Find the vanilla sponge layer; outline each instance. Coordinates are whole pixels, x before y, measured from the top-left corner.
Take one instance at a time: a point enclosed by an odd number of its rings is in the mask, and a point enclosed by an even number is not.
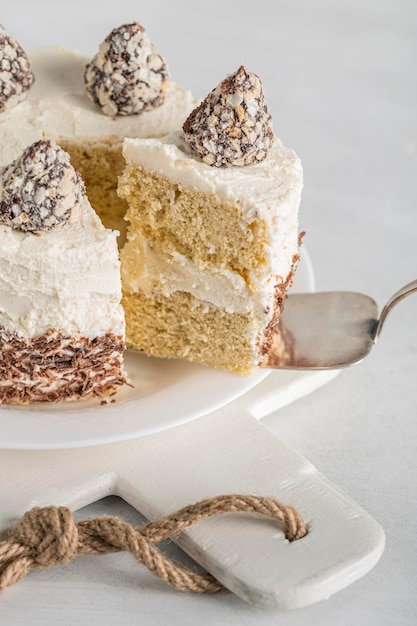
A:
[[[257,332],[255,323],[249,314],[229,314],[220,308],[209,307],[186,292],[176,292],[169,297],[159,294],[154,297],[147,297],[141,290],[133,294],[125,294],[122,301],[128,322],[127,326],[126,345],[142,351],[151,356],[167,358],[183,358],[242,375],[250,374],[257,357],[254,342]]]
[[[118,191],[119,195],[127,200],[129,207],[126,215],[132,234],[139,232],[156,249],[166,254],[183,256],[191,260],[200,272],[214,268],[225,269],[239,274],[246,280],[250,289],[251,276],[258,277],[264,269],[267,262],[267,237],[265,221],[253,218],[246,221],[242,220],[239,206],[195,189],[184,187],[164,177],[134,165],[127,165],[120,180]]]
[[[118,137],[110,137],[93,140],[84,139],[80,142],[76,142],[67,138],[62,137],[57,140],[61,147],[69,153],[72,165],[80,172],[82,178],[85,183],[89,200],[106,228],[119,231],[120,235],[118,239],[119,246],[123,245],[126,239],[127,223],[124,218],[128,207],[126,201],[118,196],[117,191],[118,178],[122,173],[125,163],[122,153],[122,145]]]

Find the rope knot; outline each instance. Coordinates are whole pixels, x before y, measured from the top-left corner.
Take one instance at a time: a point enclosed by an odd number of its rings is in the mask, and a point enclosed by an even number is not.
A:
[[[286,506],[274,498],[234,494],[228,494],[202,500],[136,529],[115,517],[105,517],[83,520],[75,524],[71,510],[64,507],[36,507],[25,513],[21,520],[11,529],[9,539],[0,543],[0,590],[15,583],[22,578],[34,567],[48,567],[67,563],[78,553],[98,555],[126,550],[162,580],[180,590],[201,593],[211,593],[224,590],[224,586],[209,573],[200,573],[179,566],[166,557],[153,545],[185,530],[193,524],[218,514],[243,512],[263,515],[279,523],[288,542],[300,539],[308,533],[308,529],[298,512],[290,506]]]
[[[22,519],[11,529],[9,540],[21,545],[32,561],[34,566],[47,567],[64,564],[76,557],[78,546],[78,530],[70,510],[65,507],[35,507],[23,515]]]

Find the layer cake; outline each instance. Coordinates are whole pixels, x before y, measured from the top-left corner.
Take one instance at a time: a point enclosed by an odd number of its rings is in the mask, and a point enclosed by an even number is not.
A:
[[[130,204],[126,216],[129,222],[127,243],[121,251],[123,300],[127,326],[126,339],[128,346],[154,356],[169,358],[184,358],[244,375],[248,374],[267,361],[279,316],[297,264],[299,245],[298,214],[302,185],[302,169],[299,157],[273,134],[271,118],[259,78],[242,67],[226,79],[190,114],[182,129],[162,138],[125,139],[124,154],[127,164],[119,183],[119,193]]]

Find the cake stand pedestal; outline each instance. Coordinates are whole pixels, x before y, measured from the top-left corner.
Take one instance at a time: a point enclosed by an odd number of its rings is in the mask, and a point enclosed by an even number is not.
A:
[[[110,495],[120,496],[149,519],[155,520],[182,507],[207,497],[233,493],[272,496],[295,507],[309,525],[309,534],[302,539],[289,543],[275,523],[253,515],[237,514],[220,515],[195,524],[175,540],[181,548],[240,598],[259,605],[297,608],[327,598],[365,574],[376,564],[384,549],[384,532],[372,517],[314,468],[311,463],[271,433],[258,419],[328,381],[334,374],[306,376],[303,383],[275,393],[273,372],[262,385],[261,398],[255,389],[224,407],[186,424],[158,433],[123,442],[61,450],[0,450],[0,530],[4,531],[33,506],[67,506],[75,510]]]

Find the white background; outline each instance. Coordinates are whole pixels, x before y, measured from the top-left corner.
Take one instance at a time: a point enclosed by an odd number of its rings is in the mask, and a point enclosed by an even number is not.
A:
[[[417,277],[416,237],[417,233],[417,3],[413,0],[264,0],[160,1],[138,2],[120,0],[116,3],[73,0],[67,3],[28,0],[2,3],[0,21],[25,49],[63,44],[91,55],[112,28],[128,21],[139,20],[168,62],[173,79],[202,97],[242,63],[261,77],[274,121],[275,132],[301,155],[306,176],[300,219],[314,267],[317,290],[346,289],[369,293],[381,306],[394,290]],[[393,312],[377,346],[364,363],[350,369],[323,388],[268,417],[264,423],[297,450],[379,521],[386,533],[387,545],[381,561],[367,576],[325,602],[295,612],[267,611],[246,604],[233,596],[187,596],[170,590],[123,554],[98,558],[84,557],[63,568],[34,573],[0,596],[0,622],[11,626],[27,624],[158,624],[273,625],[300,626],[305,624],[379,626],[417,624],[417,453],[417,398],[415,388],[417,365],[417,296],[413,296]],[[116,499],[105,500],[79,513],[79,517],[110,512],[138,524],[138,514]]]

